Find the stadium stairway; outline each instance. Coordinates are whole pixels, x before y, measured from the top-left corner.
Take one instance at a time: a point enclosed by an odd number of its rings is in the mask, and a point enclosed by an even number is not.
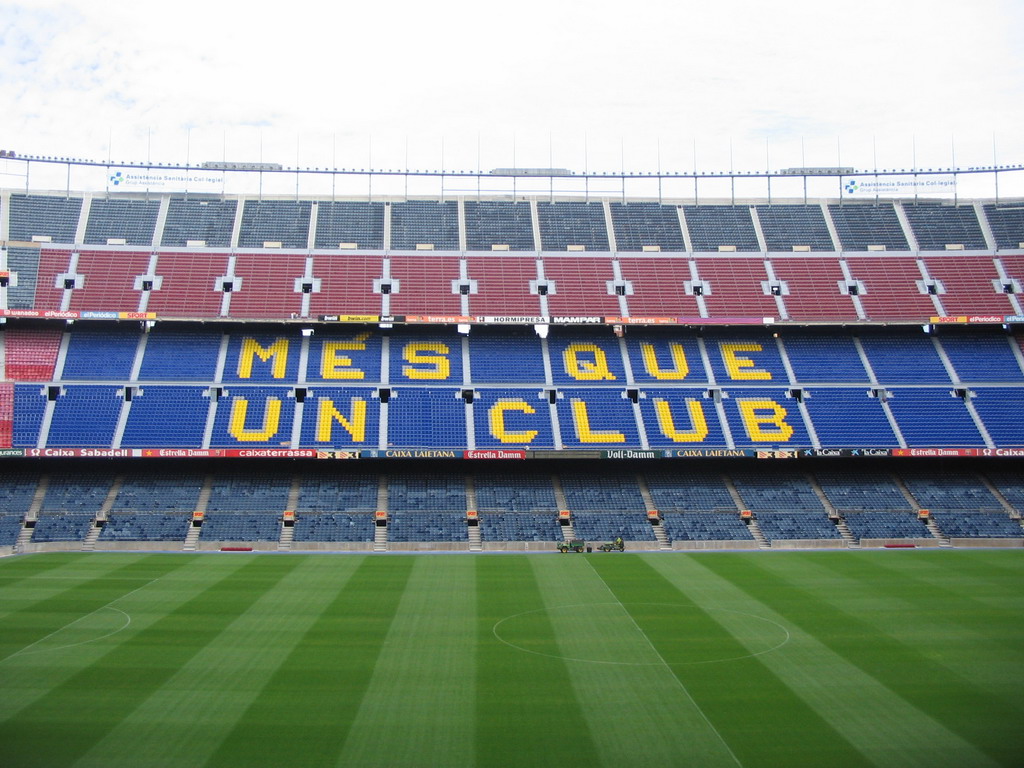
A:
[[[33,533],[34,528],[28,525],[29,520],[35,518],[30,518],[26,515],[26,520],[15,543],[13,550],[15,554],[20,553],[25,551],[25,548],[30,541]]]
[[[747,522],[750,531],[757,544],[759,549],[771,549],[771,544],[764,535],[756,519],[752,517]]]
[[[926,523],[927,527],[932,534],[939,542],[939,547],[948,548],[953,546],[949,538],[944,534],[936,521],[931,517],[929,517]]]
[[[652,529],[659,545],[659,549],[667,551],[672,549],[672,546],[667,534],[659,519],[659,520],[652,525]]]
[[[289,551],[291,550],[294,537],[294,525],[282,525],[281,534],[278,545],[278,551]]]
[[[183,551],[187,551],[192,552],[196,551],[201,530],[201,526],[192,525],[188,530],[183,546]]]
[[[851,549],[860,549],[860,543],[849,528],[845,520],[840,514],[833,518],[833,519],[848,548]]]
[[[388,533],[387,525],[375,525],[373,548],[373,551],[378,552],[383,552],[387,551]]]
[[[482,551],[482,542],[480,529],[479,525],[468,525],[468,532],[469,550],[476,552]]]
[[[97,518],[93,520],[92,524],[81,546],[81,551],[95,551],[97,541],[103,529],[103,517],[97,514]]]

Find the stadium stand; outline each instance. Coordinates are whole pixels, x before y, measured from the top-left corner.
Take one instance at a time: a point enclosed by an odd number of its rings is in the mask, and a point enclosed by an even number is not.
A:
[[[391,248],[397,250],[416,250],[418,246],[429,246],[431,250],[453,251],[459,249],[459,224],[458,203],[454,201],[410,200],[391,204]]]
[[[909,251],[909,245],[892,203],[873,204],[853,203],[842,204],[829,204],[828,209],[837,232],[842,250],[849,251],[866,251],[878,246],[884,246],[884,250]]]
[[[226,248],[231,246],[232,231],[237,209],[237,201],[229,199],[209,199],[172,196],[169,201],[166,221],[162,232],[161,245],[168,247],[185,247],[192,243],[203,243],[202,247],[215,248]]]
[[[694,251],[718,251],[723,248],[731,248],[737,251],[761,251],[754,226],[749,206],[706,205],[687,205],[683,208],[687,226]]]
[[[343,244],[355,244],[351,247],[363,250],[382,250],[384,243],[384,204],[377,202],[333,201],[320,201],[317,205],[317,217],[314,244],[317,249],[338,249]]]
[[[603,204],[594,202],[546,202],[540,201],[537,205],[542,251],[566,251],[572,246],[580,246],[587,251],[610,251],[609,240]]]
[[[195,534],[211,548],[249,543],[261,548],[322,547],[472,548],[561,541],[569,533],[596,543],[621,536],[640,549],[720,542],[738,547],[891,540],[1019,541],[1024,494],[1013,470],[966,463],[931,469],[924,459],[970,451],[979,463],[1024,449],[1024,349],[1015,329],[1024,271],[1020,204],[876,202],[692,204],[645,200],[329,200],[202,196],[35,195],[10,192],[3,198],[10,240],[0,251],[3,380],[0,384],[0,449],[61,462],[63,454],[107,455],[96,472],[78,472],[70,461],[25,473],[11,456],[0,501],[0,546],[49,545],[156,546],[180,550]],[[423,471],[414,459],[528,457],[520,466],[442,463]],[[194,456],[214,463],[176,472],[158,456]],[[752,457],[796,457],[800,453],[835,457],[769,465]],[[159,459],[143,472],[131,462]]]
[[[519,202],[475,200],[466,200],[464,204],[465,225],[467,249],[471,251],[491,251],[496,246],[512,251],[530,251],[537,250],[534,242],[531,206],[526,202]]]

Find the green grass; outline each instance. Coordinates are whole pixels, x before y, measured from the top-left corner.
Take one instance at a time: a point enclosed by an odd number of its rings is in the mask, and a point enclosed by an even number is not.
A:
[[[539,555],[290,555],[46,554],[0,560],[0,767],[104,766],[617,766],[923,766],[1024,766],[1024,551],[952,551]]]

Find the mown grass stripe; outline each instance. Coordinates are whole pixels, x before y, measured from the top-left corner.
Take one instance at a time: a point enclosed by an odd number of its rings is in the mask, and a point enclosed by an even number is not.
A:
[[[892,609],[882,612],[869,602],[865,610],[859,610],[861,599],[846,602],[847,610],[905,644],[913,647],[934,662],[986,689],[993,698],[993,703],[1001,699],[1001,706],[1013,709],[1024,720],[1024,698],[1019,677],[1024,666],[1021,614],[1005,610],[1005,600],[985,600],[947,588],[914,569],[907,568],[911,558],[882,557],[867,558],[830,558],[820,561],[821,565],[849,580],[845,588],[849,593],[867,596],[872,603],[883,598]],[[907,611],[914,611],[916,621],[906,622]],[[979,656],[986,660],[984,665],[977,664]]]
[[[293,648],[207,762],[207,766],[293,765],[300,754],[304,768],[335,765],[350,731],[414,563],[414,557],[361,557],[356,571],[338,587],[337,594]]]
[[[557,657],[560,651],[553,628],[544,611],[545,603],[527,556],[500,556],[475,557],[477,605],[477,641],[476,710],[467,730],[471,734],[475,725],[475,750],[478,766],[503,766],[511,765],[552,766],[595,765],[600,763],[600,755],[572,685],[566,662]],[[531,649],[547,655],[526,652],[506,645],[495,637],[494,628],[498,621],[531,612]]]
[[[591,565],[592,557],[534,557],[532,561],[561,653],[577,660],[566,665],[604,766],[613,767],[632,763],[639,754],[651,765],[697,764],[709,767],[736,768],[738,760],[639,628],[631,615]],[[597,664],[584,659],[603,660]]]
[[[475,765],[474,742],[470,726],[475,708],[476,654],[476,596],[474,558],[414,557],[414,565],[384,642],[370,681],[341,754],[339,765],[370,765],[380,760],[382,745],[386,745],[388,766],[444,766],[450,768]],[[402,739],[395,739],[396,724],[400,724]]]
[[[846,596],[841,589],[828,597],[820,597],[812,580],[821,573],[813,558],[770,557],[740,559],[708,558],[703,565],[731,580],[750,595],[770,606],[844,658],[884,684],[909,702],[1000,764],[1017,766],[1024,751],[1024,732],[1015,713],[1009,718],[992,707],[992,699],[969,681],[930,660],[917,649],[852,614],[845,604]],[[861,598],[859,611],[892,611],[892,606],[881,596],[872,598],[866,595]],[[913,621],[912,613],[904,610],[904,621]],[[996,724],[1005,721],[1003,728]]]
[[[625,556],[593,559],[594,568],[630,614],[680,682],[746,768],[779,766],[870,765],[869,761],[802,699],[730,634],[717,620],[652,568],[641,556]],[[692,664],[693,658],[704,659],[709,645],[715,647],[719,656],[730,662]],[[653,608],[655,604],[685,604],[693,606],[674,614]]]
[[[48,693],[0,724],[0,738],[5,766],[52,768],[71,765],[114,728],[147,697],[261,595],[267,587],[288,572],[297,563],[286,558],[253,558],[240,568],[236,577],[213,582],[198,595],[132,636],[129,641],[110,646],[105,655],[52,689]]]
[[[171,557],[153,560],[135,558],[100,560],[106,567],[87,578],[65,581],[61,579],[47,581],[38,599],[30,599],[37,586],[30,579],[16,588],[22,593],[16,597],[6,594],[0,600],[0,617],[3,621],[4,631],[0,637],[0,675],[2,675],[4,662],[73,623],[162,576],[185,565],[185,560]]]
[[[135,768],[140,765],[200,765],[212,755],[268,681],[358,566],[354,558],[298,557],[298,566],[267,590],[252,605],[188,661],[75,764],[75,768]]]
[[[792,624],[784,617],[703,566],[708,558],[733,557],[723,553],[704,553],[691,556],[669,558],[645,555],[645,560],[675,586],[706,610],[753,653],[775,645],[776,635],[767,622],[776,622],[784,627],[791,638],[776,649],[758,656],[759,660],[859,751],[877,765],[900,765],[906,768],[937,768],[941,766],[982,766],[995,764],[971,745],[916,708],[879,682]],[[752,623],[770,633],[765,640],[750,632]]]

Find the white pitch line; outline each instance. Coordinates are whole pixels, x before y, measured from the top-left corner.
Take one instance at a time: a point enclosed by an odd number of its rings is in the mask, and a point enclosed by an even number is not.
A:
[[[672,677],[701,717],[720,742],[737,766],[743,768],[743,765],[720,732],[714,725],[686,687],[676,674],[672,667],[664,658],[650,639],[638,624],[633,616],[596,570],[588,557],[584,559],[606,589],[650,647],[652,651]]]
[[[147,587],[161,578],[157,577],[125,594],[117,597],[113,599],[106,604],[97,608],[90,612],[79,617],[56,629],[45,636],[22,648],[12,653],[0,660],[1,664],[17,656],[25,654],[32,648],[60,632],[70,627],[88,617],[102,610],[112,608],[113,604]],[[115,608],[112,610],[121,610]],[[118,631],[126,627],[122,627]]]

